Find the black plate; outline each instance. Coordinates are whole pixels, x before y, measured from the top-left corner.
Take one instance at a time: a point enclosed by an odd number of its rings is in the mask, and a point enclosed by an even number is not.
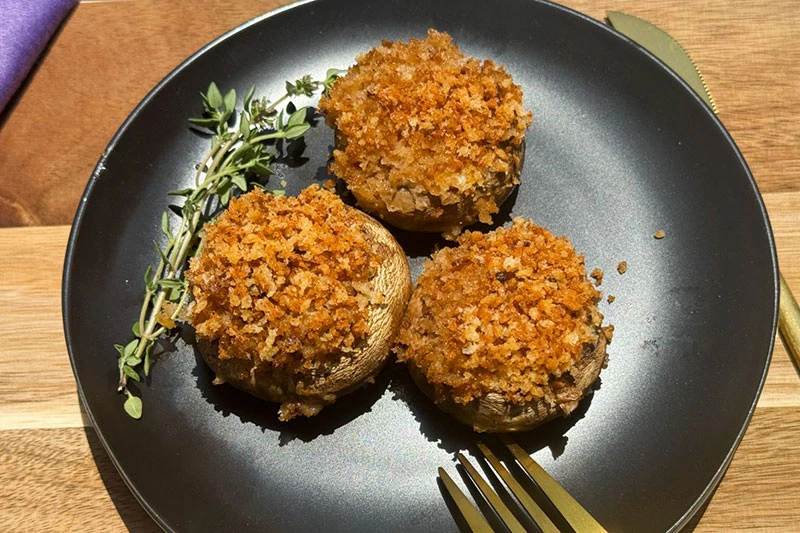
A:
[[[572,419],[552,423],[519,438],[530,453],[612,531],[661,531],[679,529],[696,512],[721,478],[752,414],[771,355],[777,308],[776,257],[768,220],[756,186],[742,156],[716,117],[677,77],[640,48],[598,22],[561,7],[535,0],[395,1],[322,0],[293,6],[238,27],[188,59],[147,96],[115,136],[90,180],[73,227],[64,271],[63,305],[66,335],[80,394],[102,442],[135,495],[163,528],[181,530],[336,531],[444,531],[456,529],[436,482],[437,465],[454,472],[454,452],[472,449],[477,436],[437,411],[411,384],[403,367],[391,364],[374,385],[346,398],[314,419],[280,425],[274,407],[227,387],[211,387],[211,374],[183,341],[156,365],[151,380],[142,389],[145,413],[139,422],[126,417],[115,389],[115,343],[127,340],[140,303],[144,268],[155,259],[152,247],[168,191],[183,187],[208,143],[188,129],[186,119],[199,113],[199,94],[212,79],[223,87],[278,92],[284,80],[351,64],[356,54],[386,39],[421,37],[430,26],[449,32],[467,54],[504,63],[525,92],[525,103],[536,115],[527,137],[528,154],[519,190],[506,207],[570,238],[590,266],[606,270],[602,288],[617,299],[603,310],[617,330],[599,388]],[[322,123],[308,134],[305,164],[283,168],[291,193],[322,178],[333,135]],[[432,241],[400,233],[416,272]],[[621,277],[614,268],[625,259],[629,271]],[[658,228],[667,231],[665,240],[652,238]]]

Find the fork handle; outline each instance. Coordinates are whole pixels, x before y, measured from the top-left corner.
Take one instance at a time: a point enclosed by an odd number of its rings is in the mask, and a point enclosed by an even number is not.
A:
[[[782,274],[780,276],[780,290],[779,313],[778,321],[780,331],[782,335],[788,351],[794,360],[796,366],[800,371],[800,308]]]

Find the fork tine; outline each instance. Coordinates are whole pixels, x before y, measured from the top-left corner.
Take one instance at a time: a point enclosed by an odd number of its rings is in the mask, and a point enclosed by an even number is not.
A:
[[[605,529],[556,481],[543,469],[519,446],[506,437],[501,439],[522,467],[531,477],[573,528],[582,533],[606,533]]]
[[[488,447],[479,442],[477,446],[508,487],[514,494],[519,502],[533,519],[543,533],[559,533],[559,530],[541,508],[531,497],[506,468],[501,463]]]
[[[486,520],[458,487],[452,479],[442,467],[438,468],[439,475],[446,489],[452,498],[473,533],[493,533],[492,529]]]
[[[467,472],[470,478],[478,488],[495,511],[512,533],[526,533],[525,529],[498,495],[489,485],[475,468],[462,453],[458,453],[457,458]]]

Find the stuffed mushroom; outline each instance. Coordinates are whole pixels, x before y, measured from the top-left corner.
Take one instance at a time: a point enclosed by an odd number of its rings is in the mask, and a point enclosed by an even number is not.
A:
[[[319,108],[336,134],[331,171],[344,181],[361,207],[389,223],[407,230],[442,233],[451,237],[459,234],[462,228],[478,221],[489,223],[519,180],[525,149],[524,136],[533,116],[523,108],[521,89],[502,66],[495,65],[491,60],[481,61],[465,56],[445,33],[429,30],[427,38],[400,42],[386,42],[358,57],[355,65],[334,83],[328,95],[320,99]]]
[[[257,189],[234,200],[213,224],[208,225],[200,253],[192,260],[187,276],[194,300],[190,310],[190,321],[195,328],[201,355],[216,375],[215,383],[227,383],[271,402],[280,403],[279,418],[285,421],[297,416],[312,416],[338,398],[373,380],[384,364],[411,291],[410,275],[406,256],[391,234],[371,217],[344,204],[336,195],[313,185],[294,198],[271,195]]]
[[[394,348],[399,360],[407,363],[413,378],[423,391],[442,409],[478,431],[503,432],[527,430],[555,417],[568,415],[589,392],[606,362],[606,345],[611,340],[612,326],[602,327],[603,316],[597,308],[601,295],[587,278],[583,258],[576,253],[567,239],[553,236],[550,232],[518,217],[511,226],[488,233],[466,232],[458,238],[458,246],[438,250],[427,263],[409,302]]]

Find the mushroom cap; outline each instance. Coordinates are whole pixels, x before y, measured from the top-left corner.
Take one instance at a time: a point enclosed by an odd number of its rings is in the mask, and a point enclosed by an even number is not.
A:
[[[588,349],[580,360],[576,362],[570,372],[550,384],[543,398],[523,404],[510,403],[499,393],[491,392],[466,404],[457,403],[447,396],[435,398],[432,387],[427,381],[421,370],[410,360],[408,364],[409,371],[414,381],[425,394],[432,399],[441,410],[452,415],[461,422],[471,426],[478,432],[516,432],[528,430],[559,416],[567,416],[576,408],[580,400],[590,393],[593,385],[607,361],[606,346],[606,339],[602,331],[598,330],[597,341],[593,348]]]

